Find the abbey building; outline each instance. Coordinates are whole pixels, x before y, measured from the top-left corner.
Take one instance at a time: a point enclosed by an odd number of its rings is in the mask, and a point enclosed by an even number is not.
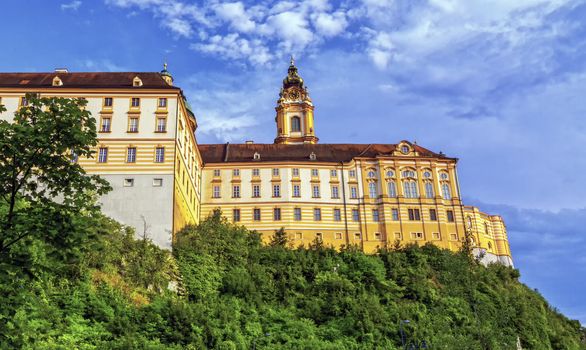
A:
[[[180,88],[173,85],[173,79],[166,69],[160,72],[94,73],[73,73],[63,70],[47,73],[0,73],[0,103],[5,105],[8,111],[0,114],[0,118],[11,119],[14,111],[27,105],[25,94],[31,92],[47,96],[82,97],[88,100],[87,107],[97,119],[99,143],[94,158],[77,160],[88,172],[101,175],[111,183],[113,191],[100,199],[103,211],[113,218],[136,228],[138,233],[147,235],[160,246],[169,248],[175,234],[187,224],[195,224],[219,208],[228,219],[260,232],[267,242],[276,229],[284,228],[295,245],[307,245],[317,240],[335,247],[355,245],[367,252],[400,244],[431,242],[441,247],[457,251],[466,238],[484,261],[513,265],[505,226],[501,216],[486,214],[462,203],[457,174],[457,160],[407,141],[390,144],[319,144],[314,121],[314,105],[293,60],[282,85],[275,109],[276,138],[272,144],[196,144],[196,119]]]

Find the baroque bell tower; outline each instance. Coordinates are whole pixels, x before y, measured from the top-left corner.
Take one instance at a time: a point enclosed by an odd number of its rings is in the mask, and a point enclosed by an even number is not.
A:
[[[318,142],[318,138],[315,136],[313,112],[315,107],[312,102],[307,89],[304,85],[304,81],[299,75],[292,56],[288,70],[288,73],[283,82],[276,108],[277,137],[273,141],[278,144],[290,144],[309,143],[314,144]]]

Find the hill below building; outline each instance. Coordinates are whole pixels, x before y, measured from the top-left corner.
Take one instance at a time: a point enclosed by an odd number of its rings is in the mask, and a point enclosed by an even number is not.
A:
[[[464,253],[454,253],[431,245],[400,247],[374,255],[367,255],[351,247],[339,252],[316,243],[308,249],[291,247],[284,232],[276,233],[271,245],[262,245],[258,234],[228,223],[218,214],[179,233],[173,254],[158,248],[147,240],[135,240],[133,231],[105,218],[78,214],[68,229],[85,231],[89,239],[76,246],[74,252],[46,247],[44,242],[31,239],[11,256],[19,259],[17,268],[3,260],[0,290],[0,348],[36,349],[402,349],[403,345],[434,349],[516,349],[519,342],[523,349],[586,349],[583,330],[577,321],[571,321],[551,307],[540,294],[519,282],[519,271],[500,265],[481,266]]]

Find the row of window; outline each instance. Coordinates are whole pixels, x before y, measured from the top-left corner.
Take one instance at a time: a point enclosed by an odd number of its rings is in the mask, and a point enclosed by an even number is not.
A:
[[[417,190],[417,184],[414,182],[404,182],[404,194],[405,198],[419,198]],[[449,183],[441,184],[442,194],[442,198],[447,200],[451,199],[451,192]],[[378,190],[377,183],[369,182],[369,194],[370,198],[378,198]],[[389,197],[396,198],[397,196],[396,183],[391,181],[387,183]],[[252,197],[257,198],[261,197],[261,184],[252,184]],[[281,197],[281,184],[272,184],[272,197]],[[241,185],[232,185],[232,198],[241,198]],[[336,199],[340,198],[340,187],[334,184],[331,188],[331,198]],[[292,197],[301,197],[301,185],[297,184],[292,184]],[[433,198],[434,194],[432,183],[425,183],[426,194],[426,198]],[[212,198],[221,198],[221,185],[213,185]],[[320,198],[320,185],[314,184],[312,187],[312,198]],[[358,199],[357,186],[350,186],[350,199]]]
[[[421,232],[411,232],[409,237],[413,240],[425,240],[425,234]],[[441,234],[438,232],[433,232],[430,237],[434,240],[441,240]],[[343,238],[343,232],[334,232],[333,235],[334,239],[339,240]],[[393,236],[395,240],[403,240],[403,234],[400,232],[395,232]],[[319,232],[315,233],[315,239],[322,242],[324,238],[324,234]],[[384,238],[380,232],[375,232],[373,235],[375,240],[381,240]],[[362,239],[362,233],[358,232],[353,233],[353,237],[356,241]],[[450,240],[454,241],[458,240],[458,233],[451,233],[449,236]],[[303,240],[303,233],[298,231],[295,235],[295,240]],[[489,242],[489,244],[489,250],[493,248]]]
[[[132,115],[128,117],[127,130],[128,133],[135,133],[139,132],[139,123],[140,117],[137,115]],[[112,122],[112,115],[102,115],[101,118],[99,132],[106,133],[111,132]],[[167,118],[162,116],[156,118],[155,132],[159,133],[163,133],[167,131]]]
[[[409,221],[421,221],[421,216],[420,209],[414,209],[410,208],[407,212]],[[322,221],[322,208],[313,208],[313,221]],[[293,217],[295,221],[302,221],[302,208],[294,208],[293,213]],[[351,209],[351,220],[355,222],[360,221],[360,213],[359,209]],[[260,221],[262,220],[260,208],[254,208],[252,213],[253,221]],[[372,221],[377,222],[381,221],[381,212],[377,209],[372,209]],[[282,220],[281,212],[281,208],[273,208],[273,220],[278,221]],[[335,208],[333,211],[333,215],[334,221],[342,221],[342,214],[341,209]],[[391,217],[392,221],[398,221],[400,220],[398,208],[391,208]],[[241,209],[233,209],[233,221],[238,223],[241,219]],[[429,209],[429,215],[430,221],[438,221],[437,209]],[[453,210],[446,210],[446,217],[448,222],[454,222],[455,219]]]
[[[128,147],[126,154],[126,163],[136,163],[137,147]],[[157,163],[163,163],[165,160],[165,147],[155,147],[155,154],[154,161]],[[100,147],[98,151],[98,163],[106,163],[108,160],[108,155],[109,151],[108,147]],[[77,158],[74,154],[74,161],[77,161]]]
[[[133,178],[125,178],[123,182],[123,187],[134,187],[135,181],[135,179]],[[163,185],[163,179],[161,178],[153,178],[152,183],[152,187],[162,187]]]
[[[280,176],[281,169],[277,168],[273,168],[271,171],[272,176],[276,177]],[[260,169],[256,168],[252,168],[252,176],[256,177],[260,176]],[[232,177],[239,177],[241,173],[240,169],[232,169]],[[293,177],[299,177],[299,168],[292,168],[291,171]],[[311,169],[311,177],[319,177],[319,169]],[[338,177],[338,172],[335,168],[330,171],[330,176],[334,178]],[[221,176],[221,169],[214,169],[213,174],[214,177],[218,177]],[[349,177],[356,177],[356,170],[349,170]]]
[[[167,109],[167,98],[157,98],[157,107],[160,109]],[[130,106],[134,108],[140,108],[141,98],[135,97],[130,98]],[[103,107],[108,108],[113,108],[113,97],[105,97],[103,100]],[[25,95],[20,98],[20,106],[25,107],[29,105],[29,102]]]

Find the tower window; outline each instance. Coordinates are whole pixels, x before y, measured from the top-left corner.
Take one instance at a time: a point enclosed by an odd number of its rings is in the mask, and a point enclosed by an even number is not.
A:
[[[294,132],[300,132],[301,130],[301,125],[300,118],[297,116],[295,116],[291,118],[291,131]]]

